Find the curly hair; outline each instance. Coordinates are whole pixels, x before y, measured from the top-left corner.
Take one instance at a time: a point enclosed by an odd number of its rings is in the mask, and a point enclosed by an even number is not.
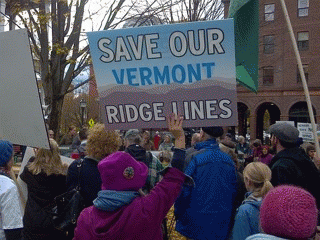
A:
[[[114,152],[118,151],[121,145],[121,139],[119,134],[115,131],[110,130],[106,130],[103,124],[97,123],[89,130],[89,136],[88,134],[87,144],[86,148],[88,156],[92,157],[98,160],[100,160]]]

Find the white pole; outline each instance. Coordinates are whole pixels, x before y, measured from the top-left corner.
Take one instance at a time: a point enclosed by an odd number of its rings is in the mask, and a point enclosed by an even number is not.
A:
[[[280,0],[284,14],[288,28],[294,50],[294,51],[298,64],[299,71],[301,78],[303,86],[307,104],[313,132],[314,137],[317,156],[320,157],[320,153],[319,142],[317,138],[317,130],[314,118],[314,116],[311,101],[309,92],[304,72],[300,55],[297,44],[292,27],[288,12],[286,6],[285,2],[284,0]]]

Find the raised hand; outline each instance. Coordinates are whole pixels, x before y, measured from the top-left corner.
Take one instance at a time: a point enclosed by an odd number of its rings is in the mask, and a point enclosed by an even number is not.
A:
[[[175,147],[178,148],[185,148],[185,137],[184,132],[182,126],[183,121],[183,117],[181,116],[177,116],[176,114],[172,113],[167,118],[167,122],[169,131],[172,133],[175,138]]]

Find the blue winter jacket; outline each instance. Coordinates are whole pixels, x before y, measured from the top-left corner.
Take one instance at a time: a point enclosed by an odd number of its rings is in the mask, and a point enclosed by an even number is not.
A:
[[[260,205],[261,207],[262,198],[256,198],[251,195],[253,194],[248,193],[247,198],[243,201],[242,205],[238,208],[235,219],[235,221],[232,233],[232,239],[235,240],[244,240],[249,236],[250,236],[254,234],[260,233],[259,221]]]
[[[176,230],[186,237],[196,240],[199,239],[227,239],[229,234],[232,217],[232,213],[234,201],[237,191],[236,169],[232,160],[227,154],[221,151],[215,139],[211,139],[204,142],[198,143],[195,147],[197,153],[193,155],[185,171],[186,174],[192,177],[195,183],[195,187],[184,186],[182,191],[175,204],[175,214],[177,221]]]

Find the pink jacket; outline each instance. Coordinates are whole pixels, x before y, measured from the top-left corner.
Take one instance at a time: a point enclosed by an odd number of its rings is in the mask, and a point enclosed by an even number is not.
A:
[[[75,232],[74,239],[77,240],[94,240],[98,239],[119,240],[162,240],[162,236],[161,223],[172,205],[173,205],[182,188],[182,185],[185,179],[185,175],[177,169],[173,168],[169,168],[162,181],[158,183],[148,195],[135,198],[130,204],[123,207],[116,211],[110,212],[102,211],[93,206],[87,208],[83,210],[78,219],[78,223]]]

